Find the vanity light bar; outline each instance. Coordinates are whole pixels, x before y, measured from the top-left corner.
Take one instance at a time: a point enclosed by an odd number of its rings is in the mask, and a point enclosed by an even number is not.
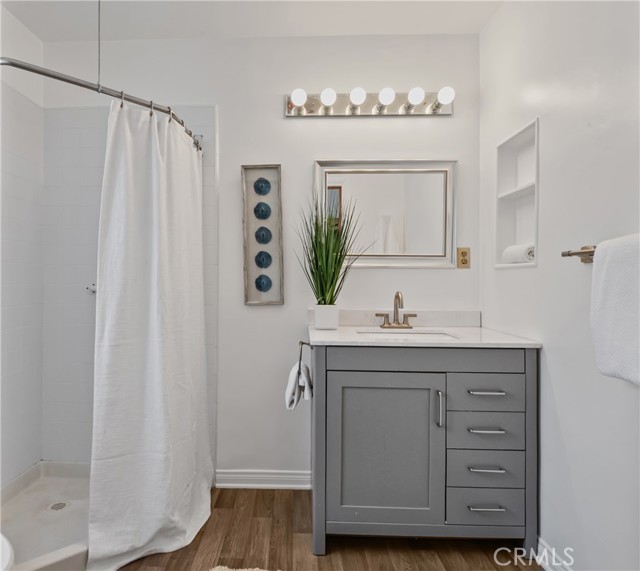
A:
[[[422,117],[445,116],[453,115],[453,100],[456,92],[450,87],[444,87],[437,92],[426,92],[417,86],[406,93],[396,93],[391,87],[385,87],[378,93],[367,93],[362,87],[356,87],[349,93],[336,93],[332,88],[326,88],[319,94],[308,94],[301,88],[294,89],[291,94],[285,96],[285,117],[396,117],[401,116]]]

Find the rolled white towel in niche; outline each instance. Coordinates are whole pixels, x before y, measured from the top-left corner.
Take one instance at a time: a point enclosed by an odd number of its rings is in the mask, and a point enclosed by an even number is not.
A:
[[[515,244],[505,248],[502,254],[502,263],[508,264],[527,263],[533,262],[535,259],[535,246],[532,244]]]

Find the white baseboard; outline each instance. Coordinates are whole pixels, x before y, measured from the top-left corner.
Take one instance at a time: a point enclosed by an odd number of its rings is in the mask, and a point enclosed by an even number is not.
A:
[[[546,561],[540,560],[539,564],[546,571],[572,571],[571,566],[567,564],[568,563],[561,558],[564,554],[561,549],[554,558],[553,554],[557,552],[543,538],[539,537],[539,541],[538,556],[545,550],[548,556]]]
[[[311,474],[309,471],[265,470],[235,470],[217,469],[215,477],[215,486],[219,488],[251,488],[274,489],[311,489]]]

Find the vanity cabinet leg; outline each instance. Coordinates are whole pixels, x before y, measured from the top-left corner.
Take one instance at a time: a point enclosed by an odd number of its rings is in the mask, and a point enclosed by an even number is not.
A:
[[[326,553],[326,534],[313,531],[312,540],[312,551],[314,555],[319,556],[324,556]]]
[[[537,533],[533,532],[529,532],[528,529],[525,534],[525,538],[523,542],[523,547],[526,553],[525,558],[532,554],[537,554],[538,548],[538,538]]]

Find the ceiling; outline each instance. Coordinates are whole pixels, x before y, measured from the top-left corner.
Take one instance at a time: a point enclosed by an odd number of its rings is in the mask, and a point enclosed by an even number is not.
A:
[[[310,36],[455,34],[477,34],[491,17],[499,5],[498,1],[347,1],[328,0],[322,1],[174,1],[140,0],[134,1],[102,0],[101,23],[102,40],[271,37]],[[28,28],[44,42],[93,41],[97,39],[97,0],[55,1],[26,1],[6,0],[1,3]]]

